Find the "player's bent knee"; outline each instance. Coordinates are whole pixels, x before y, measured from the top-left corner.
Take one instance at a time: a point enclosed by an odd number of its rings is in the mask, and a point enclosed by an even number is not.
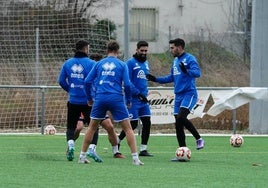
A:
[[[113,131],[114,128],[113,125],[109,124],[102,124],[102,126],[107,132],[112,131]]]
[[[134,130],[133,132],[132,128],[126,128],[128,129],[124,129],[124,131],[126,135],[133,134],[134,134]]]

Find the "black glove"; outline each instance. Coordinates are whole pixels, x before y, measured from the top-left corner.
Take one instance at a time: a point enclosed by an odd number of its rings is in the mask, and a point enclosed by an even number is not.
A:
[[[139,100],[145,103],[148,103],[149,102],[147,98],[143,95],[142,94],[138,94],[138,96]]]
[[[179,67],[180,67],[182,72],[184,73],[188,73],[187,72],[186,68],[183,62],[180,62]]]
[[[148,74],[147,73],[146,78],[150,81],[156,82],[156,77],[150,74]]]

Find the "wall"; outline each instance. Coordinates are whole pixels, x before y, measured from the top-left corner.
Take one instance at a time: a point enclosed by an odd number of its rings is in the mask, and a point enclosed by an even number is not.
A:
[[[268,6],[268,0],[254,0],[253,3],[252,29],[251,58],[251,73],[250,85],[256,87],[268,87],[268,74],[267,76],[268,67],[267,60],[268,56],[267,52],[268,46],[268,24],[267,20],[268,14],[267,10]],[[268,118],[267,114],[268,108],[268,102],[262,101],[255,101],[250,104],[250,114],[249,118],[250,120],[249,129],[251,133],[266,134],[268,133],[268,124],[267,126]]]
[[[168,49],[168,45],[169,37],[174,38],[181,37],[187,40],[194,40],[193,36],[200,35],[201,28],[205,29],[205,34],[212,33],[222,33],[227,32],[228,28],[228,18],[230,7],[232,4],[233,0],[219,0],[215,2],[214,0],[170,0],[166,1],[160,0],[130,0],[129,3],[129,10],[133,7],[137,7],[156,8],[159,10],[159,18],[158,22],[159,30],[158,40],[154,42],[150,42],[150,52],[155,53],[162,52]],[[104,10],[100,9],[96,10],[96,11],[101,18],[108,18],[115,22],[117,26],[117,39],[122,46],[124,43],[124,5],[124,1],[118,1],[114,6]],[[130,42],[130,51],[131,55],[135,51],[136,47],[135,48],[136,42]],[[169,33],[169,27],[171,28]],[[178,5],[182,5],[181,7]]]

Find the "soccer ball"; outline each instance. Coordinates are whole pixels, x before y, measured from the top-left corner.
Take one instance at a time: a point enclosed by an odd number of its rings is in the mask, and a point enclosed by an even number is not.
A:
[[[191,156],[191,150],[187,147],[180,147],[176,150],[175,154],[176,158],[180,161],[185,161],[185,162],[190,160]]]
[[[230,138],[230,142],[231,146],[236,147],[240,147],[242,145],[244,141],[242,136],[238,134],[233,134]]]
[[[56,131],[55,127],[52,125],[47,125],[45,128],[45,134],[48,135],[55,135]]]

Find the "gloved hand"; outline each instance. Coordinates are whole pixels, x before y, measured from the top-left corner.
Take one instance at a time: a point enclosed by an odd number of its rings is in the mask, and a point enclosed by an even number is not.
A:
[[[145,103],[148,103],[149,102],[147,98],[143,95],[142,94],[138,94],[138,96],[139,100]]]
[[[150,81],[156,82],[156,77],[150,74],[148,74],[147,73],[146,78]]]
[[[182,72],[185,73],[187,73],[187,70],[183,62],[180,62],[179,67],[180,67]]]

